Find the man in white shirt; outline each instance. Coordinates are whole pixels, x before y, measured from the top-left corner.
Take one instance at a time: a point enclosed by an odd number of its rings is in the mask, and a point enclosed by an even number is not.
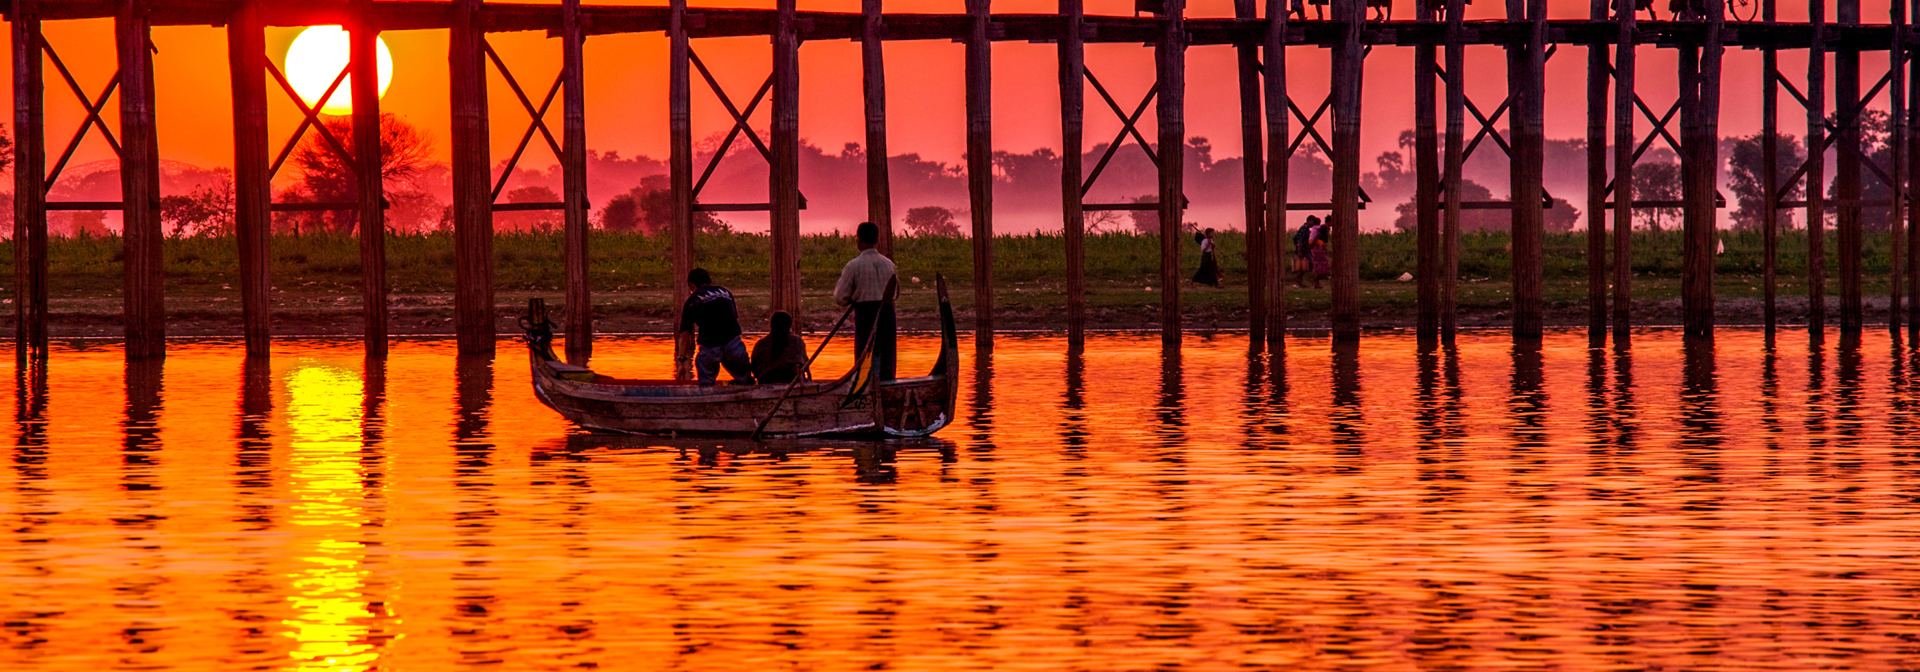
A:
[[[834,297],[838,305],[853,306],[856,320],[855,333],[856,354],[865,352],[871,339],[874,347],[874,368],[876,381],[894,379],[896,320],[892,305],[886,301],[889,286],[894,284],[896,265],[876,249],[879,232],[877,225],[864,221],[857,229],[856,237],[860,253],[843,267],[842,274],[834,290]]]

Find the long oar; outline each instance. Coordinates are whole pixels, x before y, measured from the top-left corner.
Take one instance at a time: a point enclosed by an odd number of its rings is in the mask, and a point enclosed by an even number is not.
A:
[[[850,304],[835,326],[816,348],[815,352],[810,356],[802,370],[798,372],[771,409],[758,423],[755,430],[750,436],[750,440],[756,440],[760,434],[784,403],[796,385],[810,373],[811,365],[841,328],[854,311],[854,307]]]

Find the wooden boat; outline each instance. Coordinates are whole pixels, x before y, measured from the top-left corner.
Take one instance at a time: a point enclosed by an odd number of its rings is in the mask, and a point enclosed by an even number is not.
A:
[[[521,325],[527,332],[534,392],[541,401],[578,426],[594,432],[712,436],[848,436],[877,438],[929,436],[951,422],[956,405],[959,357],[953,312],[942,277],[936,281],[942,323],[940,356],[928,376],[875,381],[870,352],[861,352],[853,369],[837,379],[803,381],[796,384],[728,385],[700,386],[689,381],[624,379],[611,377],[560,360],[553,354],[551,329],[542,300],[534,299]]]

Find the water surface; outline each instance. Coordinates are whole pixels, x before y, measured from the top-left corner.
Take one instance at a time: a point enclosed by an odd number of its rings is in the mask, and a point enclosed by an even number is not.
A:
[[[1638,333],[1630,349],[1588,349],[1583,333],[1553,334],[1540,349],[1516,349],[1499,333],[1466,336],[1456,348],[1420,353],[1409,337],[1371,336],[1354,353],[1302,338],[1282,356],[1249,353],[1245,335],[1196,336],[1169,353],[1155,336],[1096,336],[1077,355],[1058,337],[1003,337],[991,357],[964,356],[960,419],[932,441],[892,443],[704,441],[580,436],[532,398],[521,349],[504,345],[499,359],[459,361],[449,341],[402,341],[385,363],[365,361],[355,341],[282,341],[270,362],[247,362],[237,342],[176,343],[164,363],[127,366],[117,345],[61,345],[46,370],[18,370],[0,380],[15,408],[10,454],[0,469],[0,669],[705,669],[1091,670],[1142,669],[1912,669],[1920,651],[1920,458],[1915,439],[1920,353],[1877,332],[1856,343],[1724,330],[1713,347],[1686,347],[1676,332]],[[602,340],[594,366],[623,375],[659,375],[671,366],[664,339]],[[901,348],[903,373],[931,365],[937,344],[921,336]],[[821,366],[842,370],[848,357],[836,351]]]

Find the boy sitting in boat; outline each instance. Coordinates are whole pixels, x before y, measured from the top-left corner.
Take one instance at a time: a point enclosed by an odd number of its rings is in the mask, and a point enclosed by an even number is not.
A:
[[[768,335],[757,341],[753,349],[751,361],[755,378],[762,384],[789,383],[798,378],[804,379],[808,360],[804,343],[799,335],[793,332],[793,321],[791,315],[783,310],[772,314]]]
[[[715,385],[720,367],[724,367],[732,377],[732,384],[753,384],[751,364],[743,341],[734,299],[726,288],[713,284],[709,272],[699,267],[689,272],[687,281],[695,287],[683,306],[677,333],[697,333],[698,352],[694,361],[699,385]]]

